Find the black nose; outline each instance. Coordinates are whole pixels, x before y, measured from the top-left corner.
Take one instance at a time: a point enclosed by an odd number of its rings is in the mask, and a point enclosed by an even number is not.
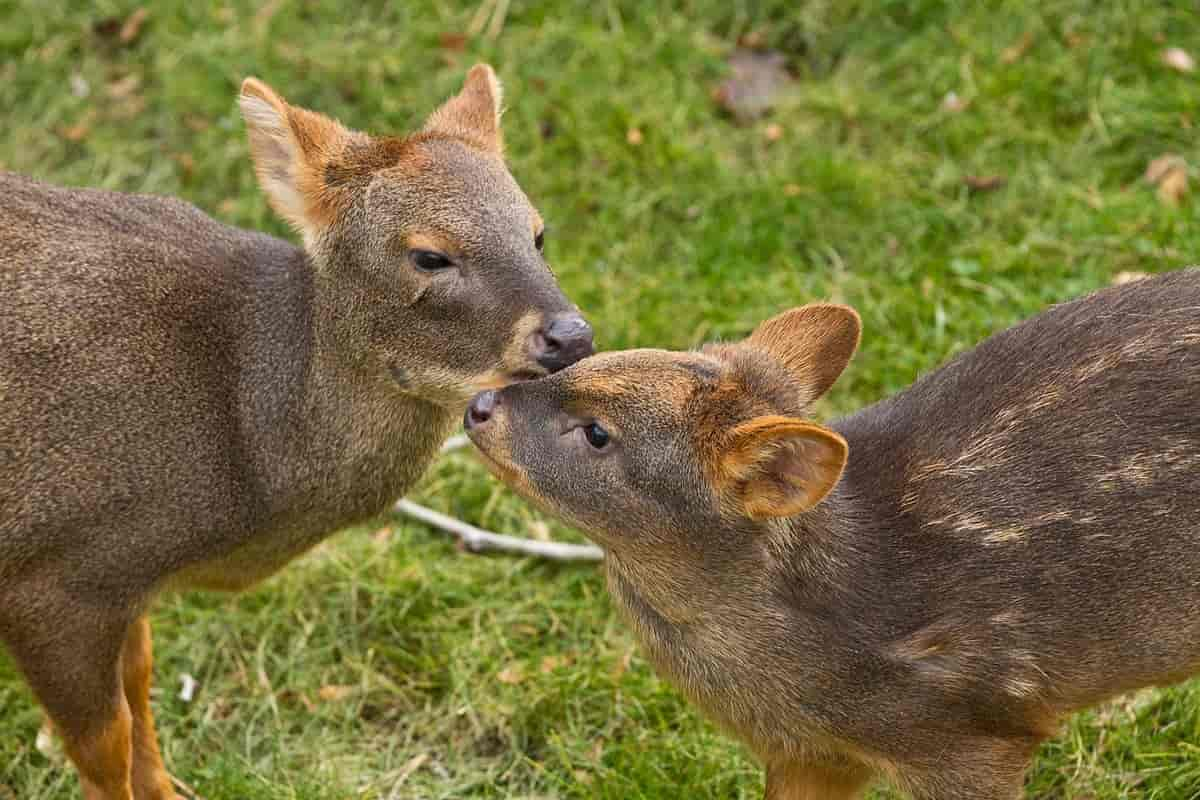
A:
[[[531,338],[532,355],[537,362],[551,372],[560,370],[593,353],[593,330],[582,316],[573,313],[552,318],[544,328],[534,333]]]
[[[464,427],[469,429],[487,422],[492,416],[499,403],[497,392],[493,390],[486,390],[476,395],[469,404],[464,416]]]

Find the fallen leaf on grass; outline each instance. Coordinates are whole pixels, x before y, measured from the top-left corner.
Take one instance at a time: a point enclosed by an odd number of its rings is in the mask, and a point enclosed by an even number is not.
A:
[[[1004,176],[998,175],[979,176],[973,175],[968,175],[964,177],[963,181],[970,193],[981,193],[993,191],[1002,187],[1008,182]]]
[[[104,37],[111,37],[117,35],[122,28],[122,19],[115,17],[108,17],[95,21],[92,25],[92,30],[96,35]]]
[[[1033,31],[1026,31],[1017,42],[1003,50],[1001,54],[1001,61],[1006,64],[1010,64],[1014,63],[1023,57],[1029,50],[1032,46],[1036,38]]]
[[[803,193],[803,189],[800,185],[793,183],[784,184],[783,190],[783,194],[788,197],[795,197]]]
[[[457,32],[444,32],[439,35],[439,44],[442,49],[460,53],[466,49],[468,38],[465,34]]]
[[[755,50],[763,48],[766,43],[766,36],[764,32],[760,30],[752,30],[741,35],[738,40],[738,45],[743,48]]]
[[[1129,283],[1146,278],[1149,274],[1139,271],[1122,271],[1115,274],[1110,283],[1115,286]]]
[[[953,113],[959,113],[963,111],[970,105],[970,101],[961,97],[954,91],[950,91],[945,96],[942,102],[942,106],[943,110]]]
[[[628,130],[626,136],[626,141],[633,146],[638,146],[642,144],[644,140],[644,136],[641,130],[635,127]]]
[[[123,99],[129,97],[137,91],[141,84],[141,78],[139,74],[135,73],[131,73],[125,77],[109,83],[106,89],[109,96],[115,99]]]
[[[191,178],[195,170],[195,158],[189,153],[184,152],[172,155],[174,159],[179,166],[181,175],[185,180]]]
[[[1181,72],[1190,73],[1195,70],[1195,61],[1189,53],[1178,47],[1171,47],[1163,51],[1162,56],[1162,61],[1169,67]]]
[[[768,142],[775,142],[781,139],[783,135],[783,130],[782,126],[776,123],[770,123],[764,129],[764,136]]]
[[[338,702],[343,700],[350,696],[354,691],[356,687],[343,685],[324,685],[318,691],[318,696],[322,701],[329,702]]]
[[[620,679],[628,669],[635,651],[634,646],[630,646],[618,660],[614,666],[611,677],[615,680]]]
[[[148,9],[144,7],[140,7],[133,12],[124,22],[119,30],[118,37],[119,41],[124,45],[128,45],[132,43],[137,39],[141,32],[144,24],[149,15]]]
[[[497,675],[497,680],[507,685],[516,685],[524,681],[525,677],[523,664],[519,662],[513,662],[502,670]]]
[[[66,140],[77,143],[84,140],[91,133],[91,126],[97,116],[95,109],[88,109],[75,123],[69,126],[61,127],[58,130],[59,135]]]
[[[732,54],[728,61],[732,71],[732,76],[719,85],[712,93],[716,102],[739,122],[744,123],[758,119],[775,106],[779,92],[793,80],[786,69],[786,59],[780,52],[739,49]]]
[[[1145,171],[1144,178],[1146,182],[1157,186],[1157,193],[1161,202],[1168,205],[1178,205],[1188,192],[1188,166],[1186,161],[1178,154],[1168,153],[1152,160]]]
[[[566,655],[559,655],[557,656],[547,656],[543,658],[540,667],[540,672],[545,675],[571,663],[571,657]]]

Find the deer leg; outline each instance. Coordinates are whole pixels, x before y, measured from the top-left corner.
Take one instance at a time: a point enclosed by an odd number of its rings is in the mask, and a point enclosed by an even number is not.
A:
[[[125,697],[131,714],[132,724],[132,752],[131,781],[135,800],[175,800],[176,796],[171,779],[163,763],[155,730],[153,715],[150,704],[150,692],[153,659],[150,623],[143,615],[131,625],[125,638],[121,658],[122,680]]]
[[[845,764],[835,765],[791,762],[782,764],[771,764],[767,769],[765,800],[853,800],[859,797],[872,778],[872,771],[859,765]]]
[[[135,800],[131,781],[133,717],[121,683],[120,656],[129,619],[63,604],[55,606],[44,594],[36,599],[24,598],[22,620],[0,619],[0,635],[52,722],[80,776],[84,800]]]

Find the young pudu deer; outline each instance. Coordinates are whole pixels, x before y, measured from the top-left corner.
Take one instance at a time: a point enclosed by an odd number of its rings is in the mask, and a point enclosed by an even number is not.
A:
[[[14,175],[0,176],[0,617],[0,636],[51,718],[80,774],[86,800],[157,800],[175,795],[159,754],[149,703],[152,646],[145,611],[156,592],[181,588],[240,589],[263,579],[337,529],[380,512],[420,476],[476,391],[561,368],[591,352],[591,330],[560,291],[542,256],[542,221],[505,167],[501,151],[500,88],[489,66],[473,67],[461,92],[434,113],[421,131],[404,138],[377,138],[347,129],[325,116],[289,104],[257,79],[244,82],[240,102],[259,179],[273,207],[301,231],[305,248],[219,224],[186,203],[171,199],[48,186]]]
[[[1129,689],[1177,681],[1200,667],[1200,275],[1191,270],[1109,289],[1058,307],[985,341],[897,395],[825,428],[804,419],[810,404],[831,387],[856,350],[861,327],[855,311],[840,305],[808,305],[767,320],[746,341],[685,353],[643,350],[598,355],[546,379],[479,395],[466,412],[469,434],[495,473],[534,502],[577,525],[605,547],[609,587],[657,668],[718,723],[744,740],[767,767],[767,797],[776,800],[846,800],[880,777],[921,800],[1009,800],[1019,797],[1029,756],[1067,714]]]

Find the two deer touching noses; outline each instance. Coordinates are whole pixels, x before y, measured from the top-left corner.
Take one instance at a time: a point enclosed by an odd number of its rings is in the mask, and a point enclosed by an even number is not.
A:
[[[893,397],[825,427],[806,415],[848,365],[860,341],[860,317],[845,305],[809,304],[765,321],[747,339],[686,353],[638,350],[592,356],[592,329],[559,289],[543,257],[543,221],[504,166],[499,83],[482,64],[420,130],[405,137],[372,137],[288,102],[255,78],[243,83],[240,103],[260,184],[274,209],[298,230],[304,247],[219,224],[182,201],[49,185],[0,174],[0,611],[0,637],[64,742],[88,800],[162,800],[176,796],[159,752],[149,698],[152,658],[147,609],[158,594],[192,588],[239,590],[262,580],[339,528],[376,515],[413,485],[460,419],[491,469],[518,492],[582,529],[605,548],[609,588],[658,671],[765,763],[768,799],[851,799],[880,779],[921,800],[1017,799],[1031,754],[1067,714],[1133,688],[1176,681],[1200,670],[1200,391],[1200,273],[1184,271],[1113,288],[1058,307],[989,339]]]

